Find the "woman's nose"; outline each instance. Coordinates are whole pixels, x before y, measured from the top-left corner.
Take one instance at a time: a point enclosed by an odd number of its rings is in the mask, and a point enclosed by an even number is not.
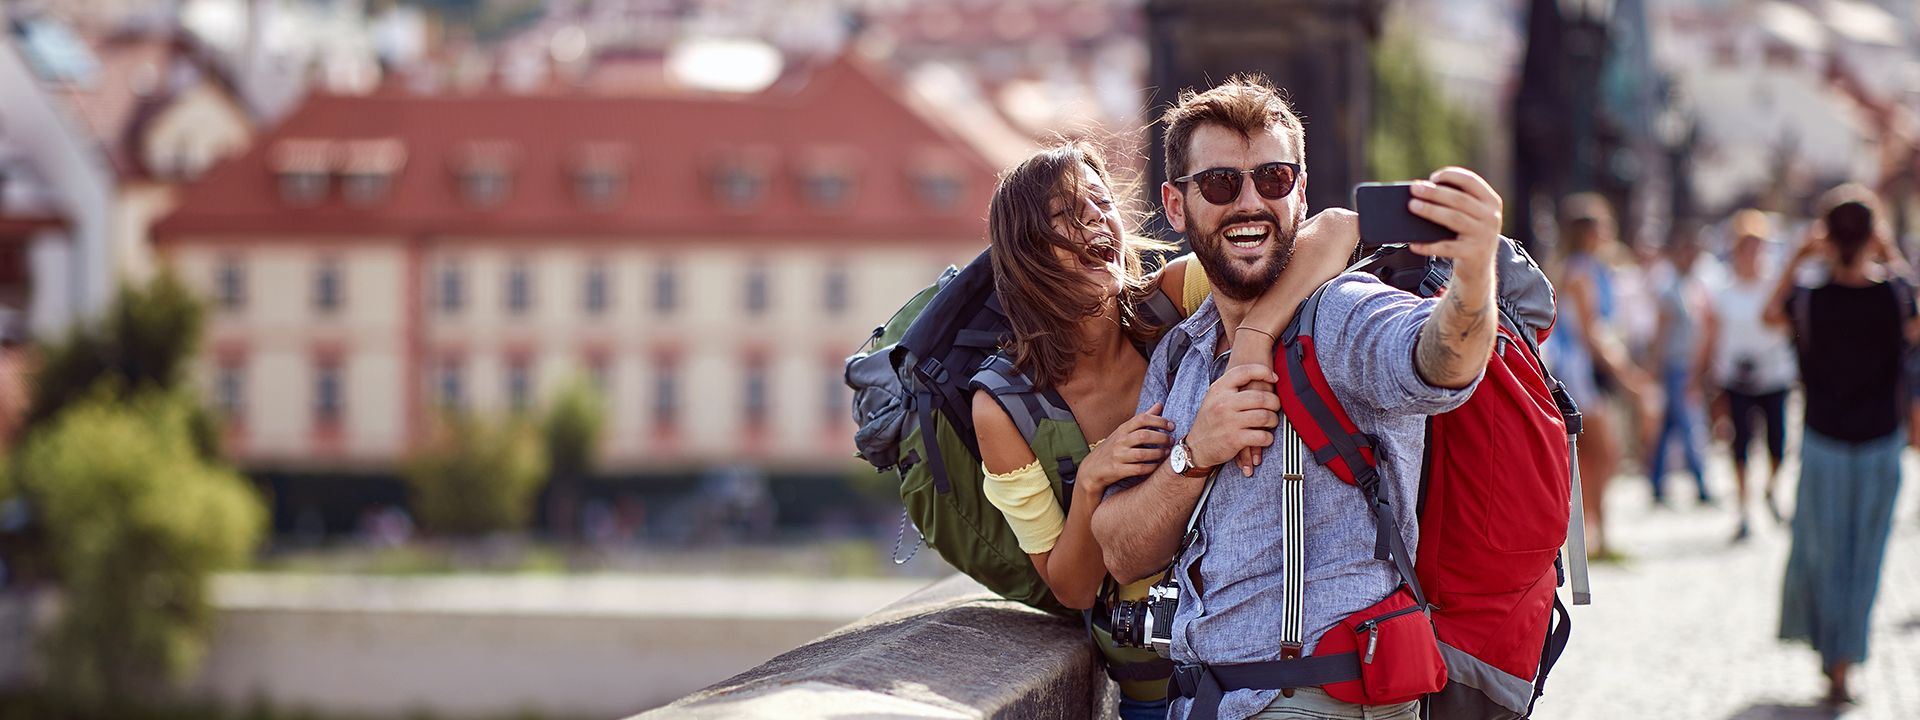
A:
[[[1081,221],[1083,225],[1096,225],[1104,219],[1105,212],[1094,199],[1089,198],[1082,201],[1080,209]]]

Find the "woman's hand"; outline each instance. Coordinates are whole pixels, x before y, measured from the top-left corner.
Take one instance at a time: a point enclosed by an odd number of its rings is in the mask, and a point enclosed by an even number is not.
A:
[[[1169,453],[1173,423],[1160,415],[1162,404],[1155,405],[1123,423],[1084,459],[1077,474],[1075,485],[1078,491],[1091,493],[1096,497],[1103,495],[1107,487],[1121,480],[1151,474]]]
[[[1266,371],[1272,371],[1276,348],[1274,338],[1264,331],[1243,325],[1236,332],[1234,342],[1234,352],[1230,354],[1228,370],[1245,365],[1252,365]],[[1261,463],[1264,447],[1253,446],[1241,449],[1233,461],[1246,476],[1251,476],[1252,470]],[[1277,392],[1273,384],[1258,381],[1248,382],[1247,389],[1271,393]]]

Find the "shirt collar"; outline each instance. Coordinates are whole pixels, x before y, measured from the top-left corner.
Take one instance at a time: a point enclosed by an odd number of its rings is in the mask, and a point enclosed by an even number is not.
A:
[[[1176,326],[1176,330],[1187,334],[1192,340],[1191,347],[1208,353],[1215,346],[1217,333],[1221,323],[1220,315],[1212,295],[1208,294],[1202,303],[1191,315]]]

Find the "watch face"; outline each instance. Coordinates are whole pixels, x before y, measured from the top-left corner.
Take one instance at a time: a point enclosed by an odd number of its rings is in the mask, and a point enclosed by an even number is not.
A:
[[[1170,465],[1172,470],[1177,474],[1184,474],[1191,468],[1190,463],[1190,459],[1187,453],[1187,446],[1183,441],[1176,444],[1172,450],[1170,456]]]

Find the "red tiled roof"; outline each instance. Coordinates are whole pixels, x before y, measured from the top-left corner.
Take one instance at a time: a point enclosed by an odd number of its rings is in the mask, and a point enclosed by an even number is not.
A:
[[[165,243],[185,236],[338,233],[385,235],[728,237],[980,241],[996,167],[940,123],[913,110],[892,88],[854,60],[840,59],[815,68],[803,84],[748,96],[610,96],[585,93],[530,95],[487,94],[425,96],[391,92],[362,96],[314,96],[245,153],[221,163],[185,191],[177,211],[156,226],[156,239]],[[340,160],[355,141],[398,141],[400,168],[377,201],[354,203],[343,197]],[[325,197],[314,204],[289,203],[283,196],[274,168],[289,158],[314,154],[313,140],[331,149],[335,170]],[[732,208],[720,200],[715,177],[728,165],[765,172],[760,200],[748,208]],[[809,201],[802,176],[841,168],[850,173],[853,194],[838,208]],[[461,172],[505,168],[511,179],[505,199],[478,207],[462,192]],[[584,201],[575,191],[582,169],[605,173],[610,165],[625,167],[624,193],[608,204]],[[946,212],[937,211],[920,195],[913,171],[939,169],[960,182],[957,199]]]

